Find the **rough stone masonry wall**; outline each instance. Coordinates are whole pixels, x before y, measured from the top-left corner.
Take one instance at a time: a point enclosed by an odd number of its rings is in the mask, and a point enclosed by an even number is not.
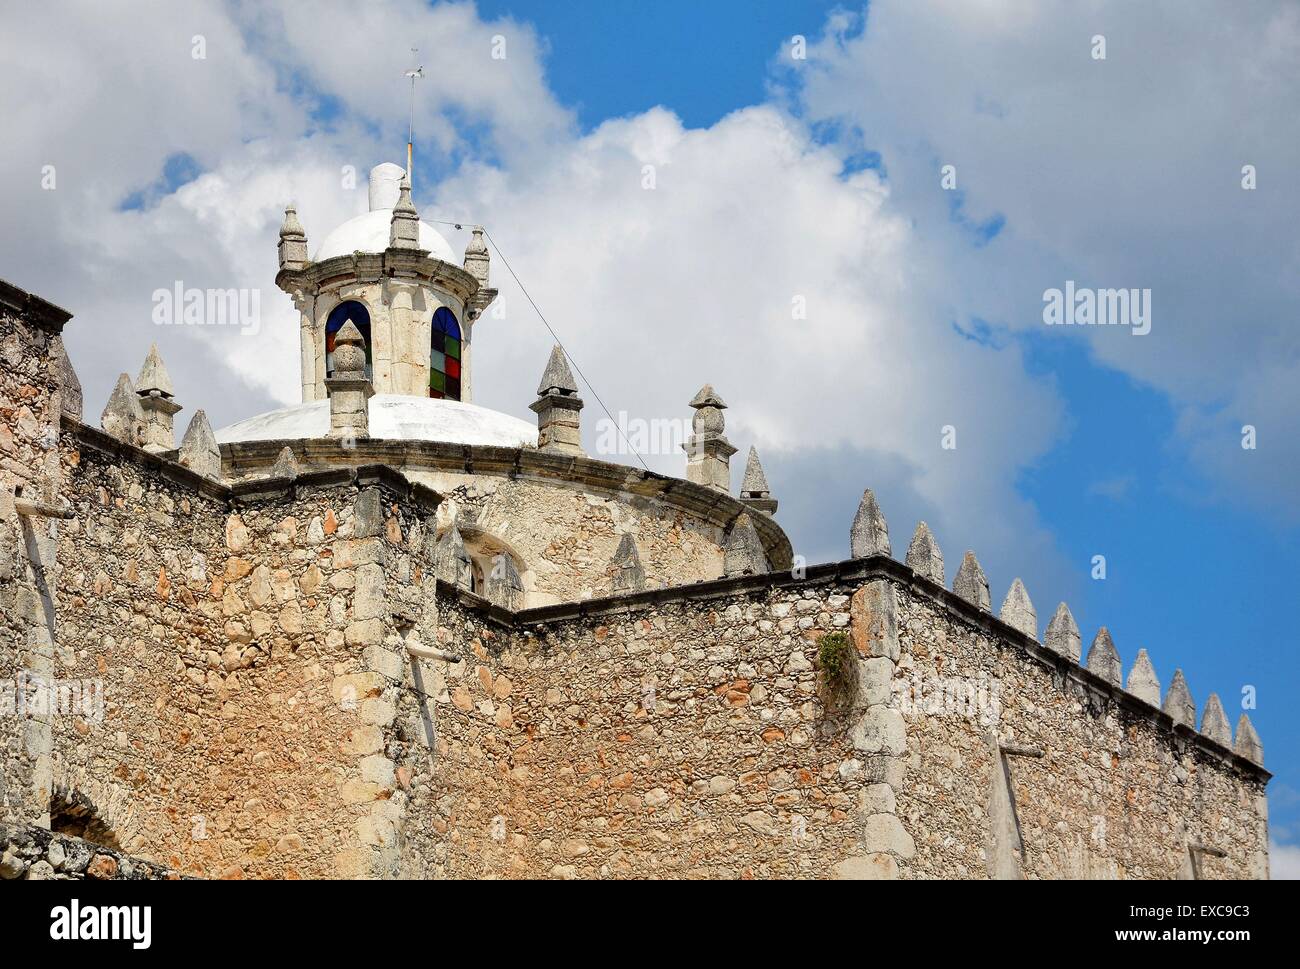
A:
[[[400,614],[424,613],[419,597],[424,549],[422,517],[432,517],[433,504],[420,508],[384,486],[336,478],[229,497],[219,485],[193,486],[177,467],[122,446],[116,453],[84,445],[92,431],[65,435],[66,494],[77,516],[61,534],[56,674],[62,678],[101,678],[107,704],[102,721],[54,717],[53,790],[89,800],[124,848],[188,874],[210,877],[380,876],[392,867],[382,847],[400,806],[391,798],[394,769],[383,753],[380,731],[392,715],[387,681],[378,668],[392,673]]]
[[[12,827],[0,823],[0,880],[174,880],[181,877],[174,870],[139,859],[78,837],[69,837],[35,826]]]
[[[45,568],[53,566],[55,525],[47,519],[18,517],[14,500],[20,488],[27,499],[52,499],[59,472],[58,428],[62,403],[60,330],[67,314],[0,281],[0,681],[11,700],[24,669],[47,675],[51,664]],[[42,718],[20,718],[0,708],[0,752],[5,768],[0,777],[0,818],[41,821],[45,809],[30,794],[35,788],[49,785],[49,724]]]
[[[428,711],[438,737],[433,750],[409,747],[412,798],[400,831],[405,875],[424,877],[826,877],[838,862],[859,853],[858,803],[873,782],[873,768],[850,745],[848,710],[826,710],[818,689],[816,640],[826,632],[850,626],[851,586],[825,584],[802,589],[770,589],[697,601],[688,599],[513,632],[449,598],[440,601],[441,646],[466,657],[465,663],[424,663]],[[412,735],[425,712],[413,691],[405,691],[398,721]]]
[[[23,313],[0,300],[0,480],[4,491],[11,496],[16,485],[33,485],[42,481],[55,482],[58,470],[57,437],[62,398],[59,360],[62,353],[62,340],[58,329],[37,325]]]
[[[916,855],[907,868],[915,877],[1189,878],[1189,846],[1204,845],[1226,854],[1199,852],[1200,878],[1267,878],[1267,829],[1264,784],[1257,771],[1242,770],[1229,751],[1213,752],[1192,729],[1173,728],[1167,716],[1114,689],[1097,686],[1071,661],[1012,643],[948,609],[921,588],[898,587],[901,654],[898,671],[901,684],[925,683],[920,696],[935,687],[975,691],[997,682],[999,713],[995,725],[985,724],[976,710],[958,704],[954,713],[906,713],[907,766],[897,800],[898,815],[916,841]]]
[[[410,800],[399,830],[403,875],[421,877],[837,877],[842,878],[1015,877],[1185,878],[1189,845],[1208,845],[1226,856],[1201,855],[1201,877],[1262,877],[1266,870],[1262,775],[1162,715],[1109,692],[1076,666],[1067,670],[984,613],[973,620],[949,592],[926,590],[907,568],[846,563],[797,583],[787,577],[753,577],[592,604],[589,610],[548,610],[511,617],[452,594],[439,601],[439,644],[466,661],[422,663],[422,690],[403,689],[392,745]],[[993,720],[908,708],[902,690],[916,679],[966,685],[999,705]],[[829,690],[818,670],[820,638],[845,630],[857,656],[843,690]]]

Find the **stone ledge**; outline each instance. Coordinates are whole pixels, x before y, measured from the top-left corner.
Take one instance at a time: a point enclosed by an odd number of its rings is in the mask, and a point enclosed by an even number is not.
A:
[[[436,581],[437,594],[455,599],[462,605],[481,614],[483,618],[491,622],[501,630],[514,630],[518,628],[516,614],[505,608],[493,603],[481,596],[439,577]]]
[[[60,333],[73,314],[42,298],[0,279],[0,307],[11,309],[23,320],[51,332]]]
[[[221,482],[199,474],[177,463],[174,459],[175,451],[162,454],[155,454],[126,443],[102,430],[93,427],[65,414],[61,418],[62,427],[82,446],[102,454],[156,473],[167,480],[214,499],[228,501],[232,493],[230,487]]]
[[[334,256],[318,262],[308,262],[300,269],[280,269],[275,280],[277,287],[288,293],[296,289],[313,290],[328,290],[334,282],[378,282],[385,278],[418,279],[447,289],[466,303],[477,295],[480,287],[479,280],[462,267],[431,256],[426,250],[404,250],[390,248],[380,253],[359,252]]]
[[[306,440],[255,441],[221,445],[223,464],[233,475],[261,473],[273,465],[283,447],[290,447],[304,462],[350,466],[361,460],[396,467],[410,465],[412,469],[436,472],[493,475],[519,480],[582,485],[587,491],[614,497],[625,495],[662,502],[685,510],[722,530],[729,528],[737,515],[750,509],[738,499],[721,491],[676,478],[584,456],[526,448],[515,448],[442,442],[363,439],[345,450],[337,440],[323,438]],[[794,555],[790,542],[780,525],[768,515],[751,516],[773,569],[789,569]]]

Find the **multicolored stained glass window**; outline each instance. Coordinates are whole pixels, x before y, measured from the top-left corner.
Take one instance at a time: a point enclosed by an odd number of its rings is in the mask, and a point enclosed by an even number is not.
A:
[[[334,308],[327,318],[325,330],[326,350],[326,373],[331,376],[334,371],[334,355],[336,335],[349,319],[353,322],[361,334],[365,342],[366,375],[373,379],[371,324],[368,311],[362,303],[355,301],[345,301]]]
[[[433,315],[431,330],[430,378],[429,395],[431,398],[461,400],[461,373],[462,335],[457,319],[450,309],[441,306]]]

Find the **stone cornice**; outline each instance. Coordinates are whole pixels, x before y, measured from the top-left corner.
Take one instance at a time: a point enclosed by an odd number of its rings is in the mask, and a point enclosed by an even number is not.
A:
[[[390,249],[380,253],[355,253],[337,256],[318,262],[310,262],[300,269],[282,269],[276,276],[276,285],[285,292],[305,291],[316,292],[352,282],[377,282],[385,279],[422,281],[449,291],[464,303],[471,304],[480,287],[479,281],[463,268],[430,256],[423,250]]]
[[[0,279],[0,306],[10,309],[28,323],[53,333],[61,333],[64,326],[72,317],[72,313],[36,295],[21,289]]]
[[[345,466],[361,461],[435,472],[490,475],[548,483],[579,485],[586,490],[611,496],[628,495],[647,500],[659,500],[719,528],[728,529],[738,514],[749,510],[740,500],[718,490],[681,479],[588,457],[528,448],[511,448],[438,442],[361,439],[345,450],[337,440],[323,438],[310,440],[245,442],[221,445],[224,466],[232,476],[260,473],[273,464],[281,450],[288,445],[302,463]],[[789,539],[774,519],[764,515],[751,515],[772,569],[790,569],[793,555]]]

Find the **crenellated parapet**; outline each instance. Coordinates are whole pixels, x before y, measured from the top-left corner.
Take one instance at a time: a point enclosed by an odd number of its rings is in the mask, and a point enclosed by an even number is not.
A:
[[[1125,680],[1122,662],[1109,628],[1100,626],[1080,667],[1082,639],[1074,615],[1063,601],[1053,614],[1041,643],[1047,650],[1092,675],[1096,680],[1166,715],[1172,724],[1196,731],[1196,707],[1182,669],[1175,670],[1168,689],[1162,696],[1160,680],[1147,650],[1140,648]],[[1263,764],[1263,747],[1247,715],[1243,713],[1234,740],[1218,694],[1210,694],[1198,733],[1212,742],[1258,764]],[[850,546],[855,558],[890,554],[887,522],[871,489],[865,491],[850,530]],[[943,553],[927,522],[918,523],[906,555],[905,565],[919,578],[942,587],[944,582]],[[1012,583],[997,615],[1000,623],[1038,644],[1038,618],[1023,579],[1016,577]],[[990,610],[988,581],[973,551],[967,551],[951,587],[954,595],[984,613]]]

